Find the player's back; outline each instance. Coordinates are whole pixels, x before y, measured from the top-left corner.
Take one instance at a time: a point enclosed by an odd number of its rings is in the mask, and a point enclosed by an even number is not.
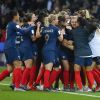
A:
[[[59,30],[56,26],[50,25],[49,26],[44,28],[42,32],[42,33],[45,38],[45,43],[43,49],[48,50],[56,50],[57,44],[57,40],[59,33],[58,32]]]

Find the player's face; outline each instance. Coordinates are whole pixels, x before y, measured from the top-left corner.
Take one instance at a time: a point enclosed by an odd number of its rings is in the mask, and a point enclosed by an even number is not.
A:
[[[71,16],[71,24],[72,28],[77,28],[79,25],[77,21],[78,17],[79,16]]]
[[[54,21],[56,26],[57,24],[58,26],[58,17],[56,17]]]
[[[37,17],[34,13],[32,16],[32,22],[35,22],[37,19]]]
[[[14,16],[14,19],[19,22],[19,17],[20,17],[18,13],[16,14],[18,15]]]
[[[69,15],[65,15],[66,21],[68,25],[70,22],[70,16]]]
[[[71,23],[72,28],[77,28],[79,25],[77,21],[77,19],[73,19],[72,18]]]

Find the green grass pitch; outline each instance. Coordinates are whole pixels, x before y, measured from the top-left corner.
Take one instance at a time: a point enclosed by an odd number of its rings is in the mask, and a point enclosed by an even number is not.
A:
[[[73,94],[73,93],[57,92],[51,92],[35,91],[19,92],[15,92],[10,89],[8,84],[10,84],[11,80],[11,77],[7,77],[6,79],[0,82],[0,100],[100,100],[100,92],[94,93],[90,92],[92,93],[79,93]],[[0,72],[3,70],[5,69],[0,67]]]

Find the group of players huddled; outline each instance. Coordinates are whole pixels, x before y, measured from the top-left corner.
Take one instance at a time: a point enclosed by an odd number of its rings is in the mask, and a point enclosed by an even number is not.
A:
[[[59,90],[59,84],[62,84],[63,88],[62,90],[67,92],[72,91],[72,92],[76,91],[79,92],[100,91],[100,25],[99,20],[95,19],[87,10],[80,10],[73,13],[70,13],[70,11],[61,11],[58,13],[53,13],[51,14],[46,11],[40,11],[40,14],[36,14],[33,12],[29,13],[25,13],[24,17],[20,17],[18,11],[12,10],[9,14],[9,21],[6,30],[6,39],[4,51],[6,57],[7,65],[7,69],[1,72],[0,75],[0,81],[11,74],[12,72],[12,82],[10,87],[15,91],[19,91],[36,90],[40,89],[39,86],[42,87],[43,85],[43,90],[46,91]]]

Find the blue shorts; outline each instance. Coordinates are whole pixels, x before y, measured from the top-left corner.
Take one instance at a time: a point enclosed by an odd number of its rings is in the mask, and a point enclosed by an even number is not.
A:
[[[68,55],[67,51],[61,49],[59,52],[60,52],[60,59],[63,60],[68,60]]]
[[[20,47],[20,52],[21,60],[24,61],[29,59],[33,59],[33,56],[31,48],[25,47]]]
[[[7,63],[7,64],[11,64],[16,60],[21,60],[19,49],[20,48],[16,48],[12,47],[14,48],[9,48],[4,50],[5,55]]]
[[[38,48],[36,44],[33,44],[32,47],[32,53],[33,57],[36,57],[37,59],[38,55]]]
[[[75,64],[77,64],[81,66],[86,66],[84,67],[88,66],[91,66],[92,64],[92,60],[93,62],[92,57],[88,57],[82,58],[84,57],[75,57],[74,65]]]
[[[44,64],[52,63],[55,64],[55,62],[56,56],[55,51],[51,51],[45,50],[47,51],[42,51],[43,61]]]
[[[55,54],[56,58],[55,56],[55,62],[53,67],[55,68],[59,67],[60,63],[60,59],[59,50],[58,48],[55,53],[56,55]]]

